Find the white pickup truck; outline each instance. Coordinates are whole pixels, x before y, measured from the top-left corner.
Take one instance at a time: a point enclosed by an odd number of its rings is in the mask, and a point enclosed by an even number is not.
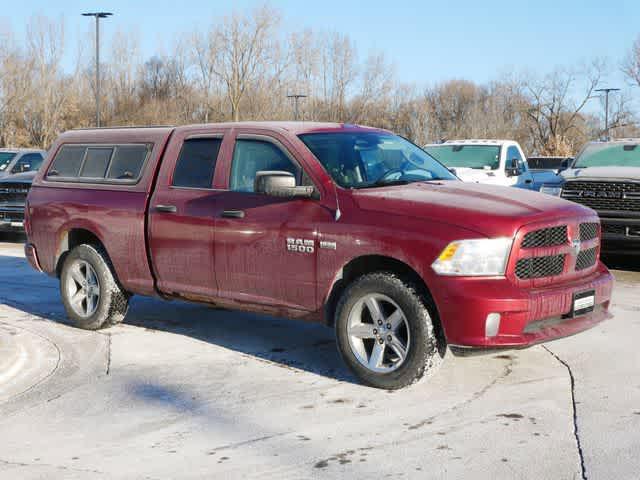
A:
[[[517,187],[527,189],[536,190],[534,183],[534,178],[528,167],[525,156],[518,142],[507,140],[452,140],[437,144],[428,144],[423,147],[428,153],[446,166],[462,180],[468,182]]]

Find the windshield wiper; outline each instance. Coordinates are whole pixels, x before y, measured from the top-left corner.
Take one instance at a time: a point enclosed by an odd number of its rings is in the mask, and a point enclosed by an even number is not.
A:
[[[394,179],[396,180],[380,179],[372,183],[360,185],[353,188],[361,189],[368,188],[372,188],[386,186],[401,185],[405,185],[413,182],[408,180]]]

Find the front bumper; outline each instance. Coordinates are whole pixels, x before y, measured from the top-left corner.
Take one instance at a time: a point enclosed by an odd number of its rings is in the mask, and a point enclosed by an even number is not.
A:
[[[24,207],[0,207],[0,231],[9,232],[17,232],[24,231]]]
[[[629,255],[635,255],[640,256],[640,218],[619,218],[609,217],[601,215],[601,219],[603,235],[602,238],[602,251],[610,254]]]
[[[598,269],[589,276],[573,281],[540,288],[522,289],[515,286],[507,279],[446,278],[440,288],[436,300],[448,344],[455,347],[488,348],[520,348],[572,335],[592,327],[610,316],[609,307],[613,285],[613,277],[600,262]],[[574,317],[569,317],[572,310],[574,294],[595,290],[595,307],[593,312]],[[493,313],[500,314],[499,326],[495,334],[487,335],[487,317]]]

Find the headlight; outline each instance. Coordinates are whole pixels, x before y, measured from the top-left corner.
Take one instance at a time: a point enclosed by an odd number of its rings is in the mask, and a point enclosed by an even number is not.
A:
[[[483,239],[463,240],[451,242],[442,252],[432,266],[435,272],[441,275],[460,276],[500,276],[504,275],[513,240],[512,238],[497,238],[495,239]]]
[[[550,186],[544,185],[540,188],[540,192],[543,193],[555,196],[560,196],[562,191],[562,187],[558,186]]]

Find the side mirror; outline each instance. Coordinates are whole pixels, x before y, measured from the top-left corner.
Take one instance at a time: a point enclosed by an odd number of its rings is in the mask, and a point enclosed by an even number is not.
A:
[[[21,164],[17,166],[16,173],[22,173],[30,171],[31,166],[28,164]]]
[[[569,169],[571,163],[573,159],[571,158],[565,158],[561,163],[558,169],[558,173],[559,173],[568,169]]]
[[[507,167],[505,172],[507,177],[519,176],[522,173],[518,165],[518,160],[517,158],[513,158],[507,163]]]
[[[311,198],[314,192],[314,188],[309,186],[296,186],[296,181],[294,175],[285,171],[258,171],[255,178],[254,189],[255,192],[277,197],[290,198]]]

